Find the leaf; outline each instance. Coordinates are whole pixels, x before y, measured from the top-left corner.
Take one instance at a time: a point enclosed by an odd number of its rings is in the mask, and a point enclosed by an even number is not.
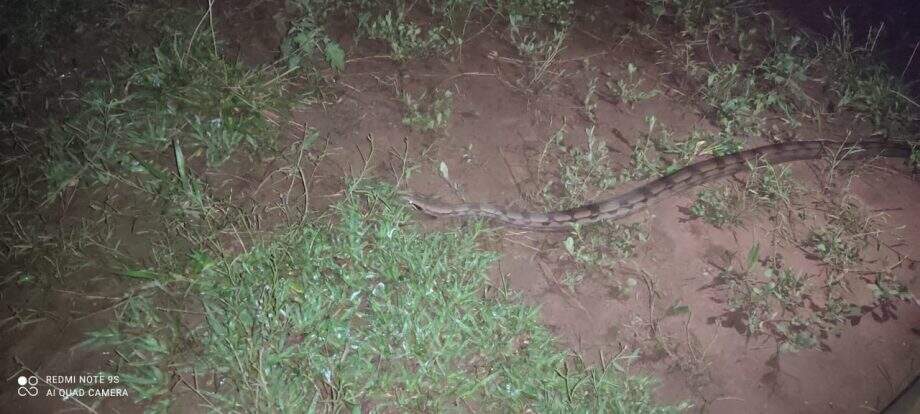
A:
[[[574,256],[575,254],[574,241],[571,237],[567,237],[564,241],[564,246],[569,253]]]
[[[449,182],[450,180],[449,175],[449,171],[447,165],[442,160],[439,165],[439,171],[442,177]]]
[[[749,270],[755,264],[756,264],[759,258],[759,243],[756,243],[750,248],[747,260]]]
[[[675,304],[669,308],[666,312],[666,316],[674,316],[688,314],[690,313],[690,309],[689,305],[681,304]]]
[[[151,270],[147,269],[140,269],[136,270],[126,270],[120,273],[124,276],[136,279],[153,280],[157,279],[159,275],[155,272]]]
[[[337,42],[327,39],[325,49],[325,60],[335,71],[340,72],[344,70],[345,64],[345,52]]]

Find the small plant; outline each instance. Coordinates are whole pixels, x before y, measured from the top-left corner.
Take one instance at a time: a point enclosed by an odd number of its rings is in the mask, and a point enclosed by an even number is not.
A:
[[[744,202],[742,197],[731,187],[725,186],[725,187],[705,189],[699,192],[696,199],[690,207],[691,216],[700,218],[718,228],[737,225],[741,223],[741,215],[743,211]]]
[[[561,52],[564,48],[564,44],[567,37],[567,28],[554,29],[551,36],[545,36],[536,32],[528,32],[518,26],[512,18],[510,31],[512,40],[519,53],[525,60],[522,65],[523,70],[520,78],[516,82],[519,87],[532,93],[537,93],[551,83],[552,68]]]
[[[562,280],[562,284],[568,288],[570,292],[574,293],[577,285],[581,283],[584,278],[584,274],[580,272],[566,272]]]
[[[334,3],[327,0],[296,0],[291,3],[300,9],[301,17],[293,22],[287,36],[281,44],[281,52],[286,57],[289,68],[298,68],[304,66],[304,61],[310,58],[317,52],[321,52],[326,63],[336,71],[344,71],[345,61],[345,52],[339,44],[328,36],[324,29],[330,13],[335,11]]]
[[[714,111],[716,120],[726,135],[750,134],[755,135],[759,133],[763,127],[763,119],[761,115],[768,105],[764,95],[758,94],[755,77],[742,75],[743,71],[738,64],[719,65],[713,70],[709,70],[705,80],[705,85],[702,91],[703,99]]]
[[[446,54],[449,49],[459,43],[459,39],[451,37],[448,30],[442,26],[435,25],[427,29],[424,35],[422,28],[407,19],[405,13],[401,10],[395,12],[388,10],[384,15],[375,15],[368,13],[362,13],[359,17],[359,29],[370,38],[385,41],[388,45],[393,59],[404,62],[411,58],[425,56],[433,53],[438,54]]]
[[[909,301],[915,298],[907,287],[893,279],[890,274],[884,273],[880,273],[871,281],[867,281],[867,284],[877,302],[891,302],[899,300]]]
[[[824,336],[827,331],[826,326],[819,323],[822,311],[819,307],[813,311],[810,306],[809,298],[812,294],[812,290],[808,283],[808,277],[784,268],[776,257],[768,258],[762,272],[755,271],[760,267],[759,245],[755,244],[748,252],[746,263],[737,271],[731,265],[719,275],[719,282],[727,289],[729,313],[741,316],[735,320],[746,335],[753,336],[768,334],[774,336],[780,344],[780,349],[784,351],[793,351],[812,348],[818,345],[818,338]]]
[[[761,63],[756,69],[756,73],[765,80],[767,84],[760,87],[765,97],[767,105],[783,114],[785,122],[793,127],[797,127],[799,123],[795,115],[796,111],[806,106],[809,98],[802,89],[802,84],[808,80],[808,70],[812,63],[798,53],[797,49],[801,43],[801,37],[794,36],[789,40],[781,43]]]
[[[908,99],[907,87],[884,66],[874,62],[875,45],[883,27],[869,29],[865,43],[854,42],[850,19],[843,12],[837,13],[830,11],[824,16],[835,25],[834,34],[821,51],[822,59],[828,67],[833,68],[833,75],[829,83],[830,89],[838,96],[837,107],[850,109],[867,118],[872,125],[893,135],[909,131],[916,120],[916,112]]]
[[[653,116],[648,116],[645,122],[650,126],[643,140],[635,146],[632,156],[634,166],[632,178],[639,179],[674,173],[681,168],[691,163],[698,157],[704,155],[723,156],[738,152],[742,149],[742,144],[724,134],[715,134],[694,130],[688,138],[682,141],[675,141],[673,133],[663,126],[659,128],[657,118]]]
[[[597,86],[598,78],[594,76],[588,83],[587,90],[582,102],[582,109],[584,114],[592,125],[597,125],[597,120],[596,112],[597,106]]]
[[[770,164],[755,164],[749,164],[750,173],[745,185],[745,196],[748,204],[765,207],[773,209],[780,205],[788,207],[794,195],[799,191],[799,187],[793,179],[788,166],[777,166]]]
[[[236,62],[229,62],[221,58],[213,32],[205,28],[195,31],[196,16],[186,11],[174,10],[170,22],[176,26],[168,35],[161,33],[166,39],[150,53],[143,53],[116,68],[109,80],[92,82],[82,91],[80,109],[63,122],[53,124],[48,130],[49,155],[43,162],[49,201],[58,196],[61,190],[81,184],[102,184],[124,179],[130,174],[163,170],[152,162],[145,163],[139,155],[170,151],[173,142],[202,151],[209,166],[219,166],[241,147],[254,153],[269,147],[277,130],[264,116],[264,112],[283,108],[280,83],[284,77],[269,70],[251,70]]]
[[[916,170],[920,168],[920,143],[913,143],[911,146],[911,153],[908,162],[911,167]]]
[[[868,216],[855,203],[845,200],[842,204],[837,206],[835,211],[828,214],[828,223],[824,226],[813,228],[807,240],[807,244],[825,263],[838,270],[845,270],[850,268],[860,260],[860,252],[870,245],[870,240],[877,237],[881,231],[878,226],[882,216]]]
[[[639,77],[637,67],[632,63],[628,63],[626,70],[626,77],[618,79],[614,82],[613,80],[608,80],[606,85],[613,95],[617,97],[625,103],[631,108],[637,103],[651,98],[658,95],[660,91],[654,89],[646,91],[641,86],[643,80]]]
[[[578,227],[573,230],[570,236],[564,240],[563,245],[567,253],[580,265],[590,267],[603,267],[610,268],[615,266],[620,261],[632,257],[635,253],[637,247],[648,240],[648,230],[640,223],[621,224],[614,223],[601,225]]]
[[[403,119],[403,124],[415,130],[422,132],[427,132],[439,130],[444,130],[448,125],[452,114],[453,98],[451,91],[447,90],[435,90],[432,94],[424,93],[417,99],[413,98],[408,92],[404,92],[401,96],[402,101],[406,109],[407,113]]]
[[[555,158],[556,173],[545,178],[546,182],[541,191],[543,202],[552,209],[563,209],[575,207],[595,198],[625,181],[631,179],[631,171],[617,169],[610,158],[608,145],[604,139],[595,135],[595,126],[586,128],[587,148],[566,144],[565,127],[561,128],[548,139],[538,162],[538,173],[542,176],[549,157]]]
[[[570,25],[574,6],[574,0],[501,0],[497,2],[501,10],[511,20],[517,22],[518,25],[525,24],[534,25],[543,22],[556,27],[565,27]]]

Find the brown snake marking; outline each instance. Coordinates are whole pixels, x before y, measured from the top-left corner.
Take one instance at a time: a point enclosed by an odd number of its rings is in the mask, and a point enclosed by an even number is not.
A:
[[[783,143],[763,146],[722,157],[715,157],[692,164],[619,195],[607,199],[566,210],[543,213],[520,211],[508,211],[488,204],[470,203],[453,205],[410,194],[404,195],[403,199],[418,210],[436,217],[454,217],[477,216],[493,219],[520,228],[551,230],[562,230],[577,224],[586,224],[604,220],[616,220],[627,216],[646,206],[657,198],[694,187],[705,182],[746,170],[748,162],[761,161],[776,164],[800,160],[818,159],[826,155],[840,155],[847,159],[877,157],[910,157],[912,147],[900,143],[881,141],[868,141],[852,144],[830,141],[815,140]]]

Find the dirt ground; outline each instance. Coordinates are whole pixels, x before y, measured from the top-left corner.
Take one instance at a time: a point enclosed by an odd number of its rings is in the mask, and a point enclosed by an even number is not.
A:
[[[866,308],[840,334],[823,338],[817,349],[779,353],[776,341],[768,336],[747,337],[726,312],[725,293],[714,284],[719,272],[758,243],[764,255],[780,255],[787,267],[811,274],[827,272],[819,260],[795,244],[777,242],[775,224],[765,217],[748,217],[740,228],[719,229],[689,215],[695,192],[665,198],[626,221],[644,225],[650,237],[613,273],[591,272],[571,291],[561,283],[564,274],[573,265],[559,246],[566,235],[503,229],[483,243],[503,256],[492,272],[492,280],[521,292],[526,303],[539,306],[541,319],[564,344],[593,364],[620,352],[638,349],[641,355],[629,371],[656,377],[662,383],[655,396],[661,403],[693,402],[693,413],[855,413],[880,411],[920,373],[920,304],[916,300]],[[604,139],[617,165],[627,168],[632,145],[647,131],[646,116],[653,115],[679,137],[695,129],[715,129],[656,54],[652,39],[622,38],[627,22],[638,13],[631,2],[615,1],[598,5],[597,24],[576,24],[556,69],[558,78],[538,94],[524,93],[512,85],[519,71],[513,48],[489,27],[463,45],[459,60],[429,59],[400,65],[381,58],[373,43],[349,51],[346,72],[336,75],[328,102],[296,109],[282,148],[298,144],[302,125],[319,130],[328,155],[315,166],[308,202],[311,209],[320,210],[340,196],[344,176],[359,174],[368,160],[369,173],[395,184],[402,156],[407,155],[420,167],[401,189],[453,202],[478,201],[533,210],[533,199],[548,179],[537,163],[549,137],[564,125],[572,142],[584,146],[584,129],[591,125],[581,109],[588,79],[631,62],[642,68],[642,79],[665,93],[631,107],[599,98],[596,134]],[[917,296],[920,290],[920,218],[920,185],[899,160],[885,160],[824,186],[825,161],[796,163],[791,170],[806,190],[797,204],[810,212],[848,192],[871,212],[886,214],[880,250],[867,252],[865,260],[879,267],[891,267],[893,274]],[[47,310],[46,317],[0,339],[3,355],[16,357],[22,365],[48,372],[81,372],[102,369],[108,356],[76,347],[87,330],[100,327],[110,318],[106,298],[117,297],[124,286],[114,286],[106,275],[82,275],[82,292],[95,292],[99,300],[56,288],[43,297],[19,298],[7,290],[3,299]],[[243,61],[254,64],[272,61],[283,36],[274,17],[284,13],[281,1],[266,1],[253,8],[228,3],[217,10],[219,32]],[[291,178],[272,174],[275,164],[254,165],[234,159],[216,172],[205,174],[206,181],[224,186],[266,210],[291,188]],[[402,125],[403,110],[396,89],[419,93],[436,87],[453,91],[453,116],[445,133],[416,133]],[[827,124],[802,127],[787,139],[840,139],[871,130],[844,114],[827,117]],[[0,403],[14,412],[60,412],[79,409],[69,402],[15,399],[12,380],[5,379]],[[99,412],[135,412],[139,409],[129,401],[105,401]],[[418,215],[425,228],[451,229],[465,224],[455,220],[435,220]],[[625,297],[617,287],[627,277],[640,281]],[[457,192],[438,174],[439,162],[446,163]],[[688,306],[691,312],[668,317],[667,310],[677,303]],[[852,294],[872,298],[858,286]],[[196,411],[192,401],[179,410]],[[4,373],[15,364],[4,358]],[[808,230],[801,226],[796,230],[800,239]],[[746,141],[748,147],[768,141]],[[227,250],[236,248],[228,238]]]

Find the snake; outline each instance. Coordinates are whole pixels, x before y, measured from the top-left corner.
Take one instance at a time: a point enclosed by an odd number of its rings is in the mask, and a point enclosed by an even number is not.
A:
[[[836,160],[880,157],[909,158],[914,150],[910,145],[886,140],[868,140],[851,144],[827,140],[809,140],[770,144],[723,156],[714,156],[688,165],[618,195],[565,210],[545,212],[521,211],[508,210],[492,204],[473,203],[449,204],[416,194],[402,194],[403,200],[417,210],[434,217],[479,217],[489,219],[518,228],[550,231],[567,229],[574,226],[621,219],[639,211],[655,201],[671,194],[675,194],[713,180],[747,170],[749,163],[756,162],[775,164],[797,161],[819,159],[829,155]]]

